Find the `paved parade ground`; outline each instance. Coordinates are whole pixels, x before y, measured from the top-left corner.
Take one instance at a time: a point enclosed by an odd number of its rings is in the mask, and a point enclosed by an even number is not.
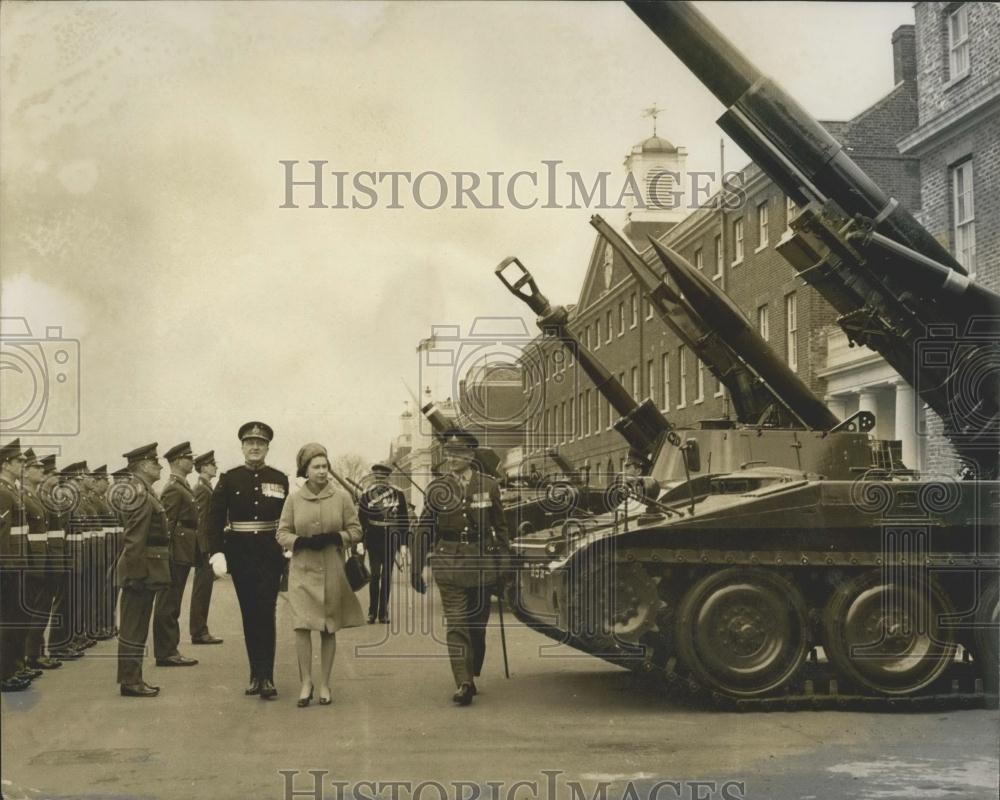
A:
[[[339,633],[332,706],[299,709],[293,637],[283,598],[278,609],[277,701],[243,697],[247,675],[240,620],[230,580],[217,581],[210,620],[212,633],[225,639],[222,646],[192,647],[183,638],[181,651],[202,661],[193,668],[157,668],[147,655],[146,680],[163,688],[154,699],[120,698],[114,678],[114,642],[101,642],[83,659],[46,674],[28,692],[2,695],[2,773],[4,798],[204,798],[378,797],[394,800],[453,798],[566,800],[710,798],[996,798],[998,728],[996,711],[895,714],[816,712],[736,714],[680,708],[617,668],[557,646],[506,616],[512,678],[504,680],[497,628],[491,631],[480,694],[470,708],[455,707],[449,700],[453,687],[443,647],[428,636],[399,629],[421,627],[421,615],[397,606],[388,642],[385,625],[364,626]],[[410,596],[397,581],[396,603]]]

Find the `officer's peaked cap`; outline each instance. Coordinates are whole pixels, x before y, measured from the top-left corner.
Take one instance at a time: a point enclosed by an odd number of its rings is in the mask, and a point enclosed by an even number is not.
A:
[[[193,459],[194,455],[190,442],[182,442],[169,449],[164,455],[164,456],[169,463],[183,458],[188,457]]]
[[[239,428],[238,437],[242,441],[248,438],[259,438],[270,442],[273,438],[274,433],[272,428],[265,423],[258,421],[252,421],[246,423]]]

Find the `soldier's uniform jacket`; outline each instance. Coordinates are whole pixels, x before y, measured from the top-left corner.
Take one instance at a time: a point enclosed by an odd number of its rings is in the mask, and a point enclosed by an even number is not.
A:
[[[93,515],[94,529],[99,535],[102,540],[114,533],[117,526],[117,517],[106,497],[101,494],[93,491],[88,497]]]
[[[38,494],[25,484],[22,495],[25,523],[27,527],[27,547],[29,555],[33,557],[35,561],[46,558],[48,550],[48,515],[45,507]]]
[[[27,545],[27,531],[18,487],[4,478],[0,476],[0,555],[8,560],[21,558],[26,553]]]
[[[99,530],[98,519],[99,515],[92,502],[92,493],[81,490],[76,503],[68,516],[67,541],[72,545],[81,547],[94,536],[95,531]]]
[[[198,555],[206,555],[210,554],[209,540],[209,517],[213,490],[210,482],[199,476],[197,483],[193,491],[194,498],[197,509],[198,523],[196,539]]]
[[[459,479],[451,474],[433,480],[426,490],[425,505],[411,542],[414,569],[419,571],[429,558],[436,582],[466,586],[493,583],[499,575],[497,558],[508,551],[509,544],[498,484],[491,478],[473,470],[464,490]]]
[[[141,482],[137,482],[139,495],[123,511],[123,543],[116,570],[119,585],[137,584],[149,589],[165,588],[170,585],[171,579],[169,560],[169,532],[166,515],[162,504],[150,487]]]
[[[162,492],[160,499],[166,513],[170,535],[170,555],[173,562],[182,566],[194,566],[197,546],[198,512],[194,494],[184,479],[172,474]]]
[[[222,473],[212,495],[208,524],[209,549],[211,554],[224,551],[224,530],[228,528],[236,533],[257,532],[270,532],[279,557],[281,553],[276,541],[277,524],[288,492],[288,477],[282,472],[266,464],[254,470],[244,464]]]
[[[409,514],[405,496],[399,489],[390,485],[373,485],[364,491],[359,500],[358,514],[364,534],[364,545],[371,551],[392,556],[404,542],[409,528]]]

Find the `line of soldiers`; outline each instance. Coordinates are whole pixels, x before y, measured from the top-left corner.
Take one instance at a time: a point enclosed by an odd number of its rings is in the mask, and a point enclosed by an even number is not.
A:
[[[136,503],[138,485],[132,470],[127,467],[108,475],[106,464],[91,470],[85,461],[74,462],[57,471],[55,455],[39,457],[30,449],[23,451],[17,438],[0,448],[0,691],[22,691],[45,672],[82,657],[89,647],[120,634],[115,620],[119,586],[115,580],[115,566],[125,545],[125,520]],[[206,630],[213,575],[204,549],[169,549],[166,561],[170,570],[176,557],[179,569],[197,563],[192,599],[191,630],[194,643],[220,643]],[[165,662],[176,654],[177,618],[183,586],[171,581],[172,594],[166,591],[154,626]],[[206,511],[211,490],[209,482],[216,469],[212,452],[193,460],[193,454],[176,452],[180,464],[183,456],[200,467],[199,488]],[[185,529],[191,522],[182,503],[172,503],[173,514],[167,528],[179,528],[183,513]]]

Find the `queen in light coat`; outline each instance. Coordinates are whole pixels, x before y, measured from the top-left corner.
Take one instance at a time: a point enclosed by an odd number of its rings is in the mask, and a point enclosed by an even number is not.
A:
[[[308,444],[301,449],[297,459],[299,477],[306,477],[306,483],[286,499],[279,522],[277,538],[283,548],[292,552],[289,570],[288,595],[296,636],[296,646],[302,683],[298,705],[308,705],[313,693],[311,672],[312,652],[311,631],[318,630],[321,636],[322,684],[320,688],[320,704],[330,703],[329,679],[336,650],[335,632],[342,628],[359,626],[365,623],[363,610],[346,577],[344,550],[362,541],[362,531],[352,499],[346,492],[333,486],[330,480],[328,454],[321,444]]]

